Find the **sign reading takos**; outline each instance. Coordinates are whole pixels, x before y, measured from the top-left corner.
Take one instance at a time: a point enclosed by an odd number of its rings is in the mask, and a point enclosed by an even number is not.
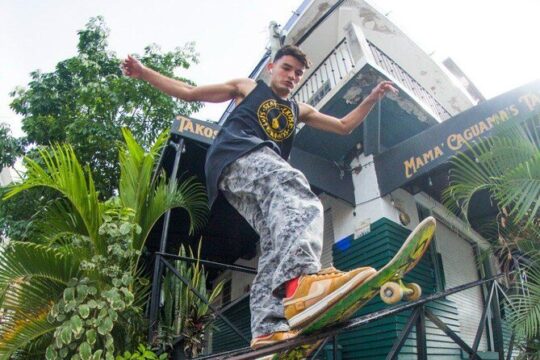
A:
[[[173,124],[171,132],[182,136],[188,138],[196,140],[203,142],[207,144],[211,144],[217,135],[220,129],[219,125],[215,123],[204,121],[194,119],[182,116],[177,116]]]
[[[466,144],[489,136],[504,124],[509,124],[522,121],[532,116],[540,114],[540,81],[537,81],[484,102],[458,115],[430,128],[382,153],[374,158],[381,192],[386,194],[427,173],[438,166],[448,161],[450,157],[466,149]]]

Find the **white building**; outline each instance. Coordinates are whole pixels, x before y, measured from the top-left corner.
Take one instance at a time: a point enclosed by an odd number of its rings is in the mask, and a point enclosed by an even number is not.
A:
[[[464,139],[485,137],[502,122],[517,119],[518,115],[509,109],[520,107],[519,116],[527,116],[536,110],[524,108],[516,99],[522,94],[540,88],[538,82],[483,103],[482,96],[451,61],[447,61],[449,69],[435,62],[398,28],[365,0],[333,1],[305,0],[283,28],[285,44],[299,44],[313,62],[293,98],[308,103],[328,114],[341,116],[353,109],[379,81],[389,79],[399,88],[399,95],[389,95],[375,107],[364,123],[351,134],[343,137],[306,127],[298,129],[290,163],[303,171],[324,205],[325,221],[323,264],[345,269],[368,265],[379,269],[393,256],[408,233],[427,215],[434,216],[438,221],[436,236],[428,253],[406,279],[421,283],[426,294],[432,294],[483,278],[495,272],[491,261],[480,261],[480,251],[488,248],[488,241],[444,208],[440,202],[441,191],[448,185],[448,158],[463,149]],[[478,286],[428,303],[427,308],[442,320],[471,348],[476,341],[481,358],[497,358],[509,341],[506,328],[501,326],[496,303],[488,307],[486,328],[479,337],[477,331],[486,305],[487,287]],[[218,208],[203,233],[203,257],[256,268],[257,258],[249,240],[255,236],[227,211]],[[344,359],[385,359],[408,319],[409,313],[401,313],[339,335]],[[247,298],[253,275],[225,270],[215,280],[226,281],[222,302],[236,325],[249,335]],[[202,179],[201,152],[191,145],[193,140],[209,145],[219,126],[179,116],[172,133],[186,139],[186,150],[181,163]],[[430,359],[467,359],[469,354],[431,322],[427,320],[425,346]],[[213,334],[213,351],[224,350],[243,345],[227,326],[221,323]],[[416,358],[419,348],[413,331],[399,353],[399,358]],[[271,56],[267,54],[253,71],[252,78],[267,78],[264,68]],[[359,312],[365,314],[384,308],[380,300],[373,300]],[[492,209],[480,204],[472,216],[489,216]],[[219,122],[224,121],[232,108],[232,104]]]

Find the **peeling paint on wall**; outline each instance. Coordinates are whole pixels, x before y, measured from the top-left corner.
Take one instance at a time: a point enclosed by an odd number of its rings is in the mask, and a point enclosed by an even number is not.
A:
[[[352,105],[359,104],[363,99],[366,96],[370,93],[374,85],[381,81],[388,80],[372,71],[364,73],[359,73],[351,82],[349,87],[343,96],[343,101],[347,104]],[[407,113],[416,117],[422,122],[426,122],[430,119],[427,113],[422,109],[412,99],[390,93],[385,96],[391,100],[397,103],[399,107]]]
[[[456,112],[456,114],[458,114],[463,111],[459,105],[458,104],[458,99],[455,97],[451,97],[453,98],[450,98],[449,102],[453,110],[454,109]]]
[[[310,30],[314,23],[319,19],[323,17],[332,5],[328,2],[325,1],[318,5],[316,14],[310,14],[311,20],[307,21],[305,25],[297,30],[295,30],[295,35],[291,37],[287,43],[291,43],[293,44],[297,42],[306,32]]]
[[[396,31],[383,23],[383,20],[379,17],[377,13],[366,7],[360,7],[358,15],[362,21],[362,26],[366,28],[366,29],[370,29],[376,32],[392,35],[396,34]]]

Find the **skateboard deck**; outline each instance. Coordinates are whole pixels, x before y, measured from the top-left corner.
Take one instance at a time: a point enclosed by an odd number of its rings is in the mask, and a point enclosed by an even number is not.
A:
[[[434,218],[428,217],[421,222],[410,234],[394,257],[382,268],[365,281],[308,323],[299,330],[300,334],[309,334],[315,332],[335,323],[341,322],[349,318],[379,292],[383,301],[390,304],[399,301],[404,296],[409,300],[415,300],[420,297],[421,289],[417,284],[404,285],[401,280],[405,274],[414,268],[428,248],[435,231],[436,222]],[[314,343],[302,345],[265,358],[277,360],[282,359],[305,359],[319,347],[323,340]]]

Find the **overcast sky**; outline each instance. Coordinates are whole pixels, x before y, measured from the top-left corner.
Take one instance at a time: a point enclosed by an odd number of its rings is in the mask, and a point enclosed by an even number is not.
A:
[[[233,78],[247,76],[264,52],[267,36],[267,25],[272,19],[283,25],[302,0],[275,0],[271,1],[251,0],[157,0],[153,2],[146,0],[90,0],[0,0],[0,121],[10,124],[14,135],[21,136],[20,120],[9,108],[9,93],[17,86],[25,86],[29,80],[29,73],[34,70],[53,71],[56,63],[76,54],[77,30],[82,29],[90,17],[102,15],[111,31],[109,39],[110,49],[122,57],[129,53],[141,53],[146,45],[156,43],[165,51],[195,40],[201,63],[181,74],[201,84],[224,81]],[[384,13],[437,61],[450,56],[471,79],[485,96],[489,98],[536,79],[540,78],[540,45],[538,47],[540,6],[540,0],[456,0],[452,1],[432,0],[367,0]],[[224,106],[208,106],[195,116],[202,119],[218,119]]]

